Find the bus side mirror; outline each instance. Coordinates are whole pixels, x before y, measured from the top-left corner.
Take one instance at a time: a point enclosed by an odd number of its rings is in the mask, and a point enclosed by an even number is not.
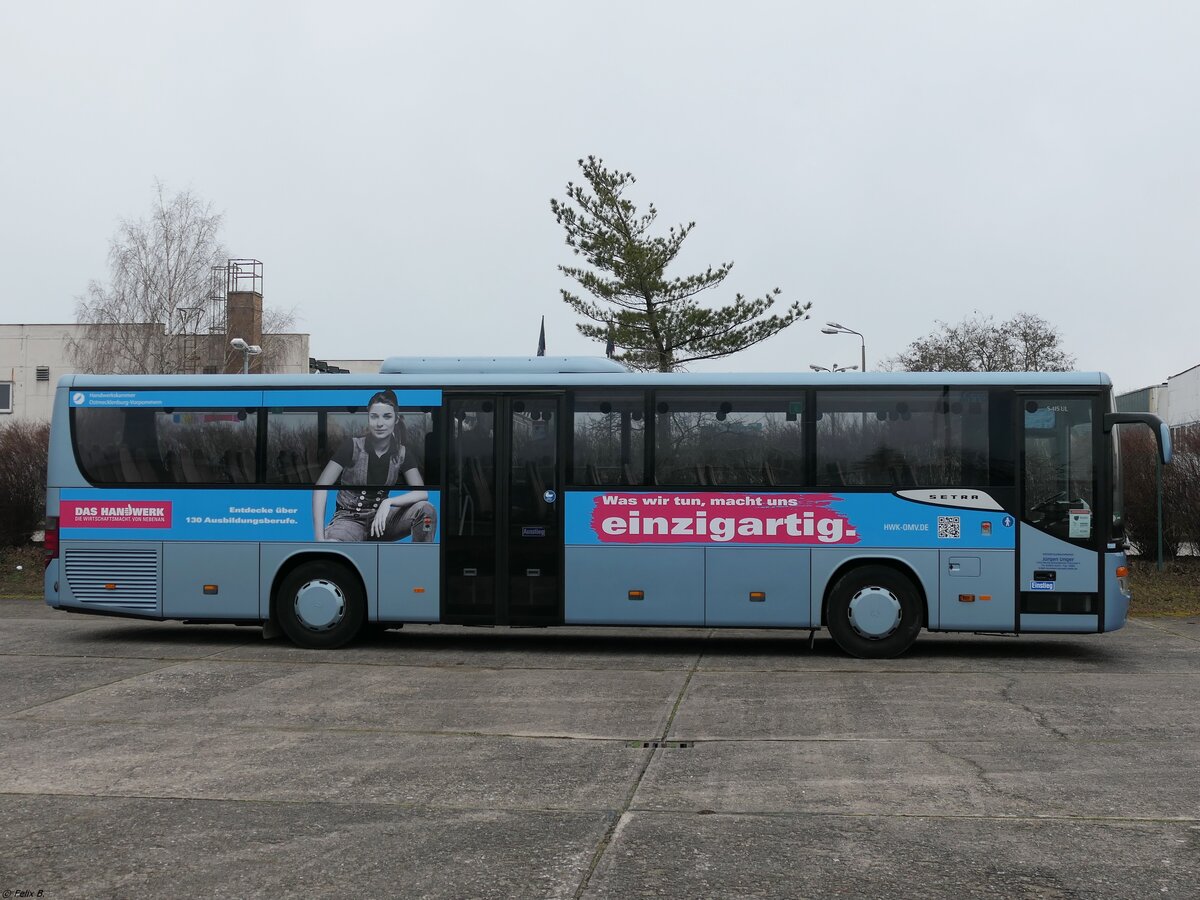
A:
[[[1143,424],[1150,428],[1155,435],[1160,459],[1163,464],[1170,464],[1172,457],[1172,444],[1169,426],[1156,415],[1149,413],[1109,413],[1104,416],[1104,433],[1111,433],[1114,426],[1122,424]]]

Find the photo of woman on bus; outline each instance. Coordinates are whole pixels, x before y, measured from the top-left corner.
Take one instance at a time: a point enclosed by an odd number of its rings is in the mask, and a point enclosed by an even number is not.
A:
[[[422,476],[406,446],[403,420],[400,416],[396,394],[391,390],[383,390],[370,397],[367,409],[367,427],[363,436],[346,438],[317,478],[317,485],[345,485],[337,491],[335,511],[331,522],[325,526],[328,490],[315,490],[313,498],[314,540],[348,542],[375,541],[397,541],[411,534],[413,542],[432,542],[436,527],[436,511],[425,490],[413,489],[396,496],[389,496],[391,486],[403,483],[415,489],[423,486]]]

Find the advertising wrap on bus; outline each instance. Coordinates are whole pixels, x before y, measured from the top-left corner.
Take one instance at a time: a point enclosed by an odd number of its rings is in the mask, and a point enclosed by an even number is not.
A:
[[[341,408],[365,406],[376,392],[371,390],[229,390],[81,390],[70,393],[70,405],[74,408],[97,408],[186,409],[211,407],[248,408],[267,406],[275,408]],[[441,390],[398,390],[391,393],[402,406],[441,406],[442,398]]]
[[[608,492],[570,492],[566,498],[566,544],[573,545],[634,544],[652,545],[697,544],[905,547],[968,547],[1011,549],[1015,548],[1015,519],[1001,510],[982,510],[940,506],[907,500],[892,494],[777,493],[773,492]]]
[[[62,489],[60,504],[60,527],[63,540],[262,541],[295,542],[314,541],[312,493],[280,490],[147,490],[129,491],[127,497],[111,490],[85,489]],[[427,502],[436,514],[423,517],[401,541],[438,542],[439,492],[430,490]],[[329,525],[337,514],[333,503],[328,503],[324,524]],[[403,490],[389,491],[391,497],[403,495]]]

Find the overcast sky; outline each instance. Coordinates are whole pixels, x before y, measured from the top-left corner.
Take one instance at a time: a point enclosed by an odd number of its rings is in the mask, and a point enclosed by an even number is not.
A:
[[[738,356],[695,369],[786,370],[859,362],[858,339],[819,333],[828,318],[865,333],[869,368],[936,326],[977,310],[1003,318],[1025,310],[1057,324],[1080,369],[1106,369],[1122,391],[1155,383],[1200,362],[1196,294],[1200,272],[1200,4],[1184,2],[700,2],[314,3],[6,2],[0,5],[0,322],[70,321],[89,280],[107,278],[106,250],[120,218],[146,215],[155,179],[206,197],[224,216],[224,240],[232,255],[264,261],[266,304],[295,308],[316,357],[369,359],[398,354],[533,354],[543,314],[550,355],[603,352],[577,334],[555,265],[572,261],[548,207],[588,153],[638,177],[631,199],[657,204],[662,225],[696,221],[673,275],[733,259],[737,265],[713,301],[782,287],[784,299],[814,302],[811,319]]]

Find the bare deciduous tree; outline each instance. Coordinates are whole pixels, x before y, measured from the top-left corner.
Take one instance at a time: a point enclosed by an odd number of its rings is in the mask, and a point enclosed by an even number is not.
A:
[[[77,304],[76,319],[84,328],[68,347],[79,371],[94,373],[159,374],[194,371],[199,360],[222,362],[230,351],[224,339],[224,309],[213,301],[212,278],[213,268],[225,264],[229,255],[218,239],[223,217],[209,203],[188,190],[168,196],[164,184],[156,181],[153,207],[148,219],[122,219],[109,248],[110,280],[106,283],[93,280]],[[264,332],[286,330],[294,325],[294,311],[268,310],[264,312]]]
[[[912,343],[903,351],[885,362],[883,368],[908,371],[957,371],[968,372],[1007,371],[1067,371],[1074,365],[1076,359],[1061,348],[1061,337],[1056,328],[1046,320],[1034,314],[1020,313],[998,324],[991,315],[974,314],[953,325],[938,321],[938,329]]]
[[[186,337],[209,334],[212,315],[209,302],[211,270],[229,256],[218,242],[221,218],[208,203],[186,190],[168,198],[163,183],[155,183],[154,207],[148,220],[123,219],[109,249],[111,276],[108,284],[93,280],[77,306],[77,321],[85,327],[81,336],[70,348],[81,371],[96,372],[161,374],[181,371],[194,345],[187,347]]]

